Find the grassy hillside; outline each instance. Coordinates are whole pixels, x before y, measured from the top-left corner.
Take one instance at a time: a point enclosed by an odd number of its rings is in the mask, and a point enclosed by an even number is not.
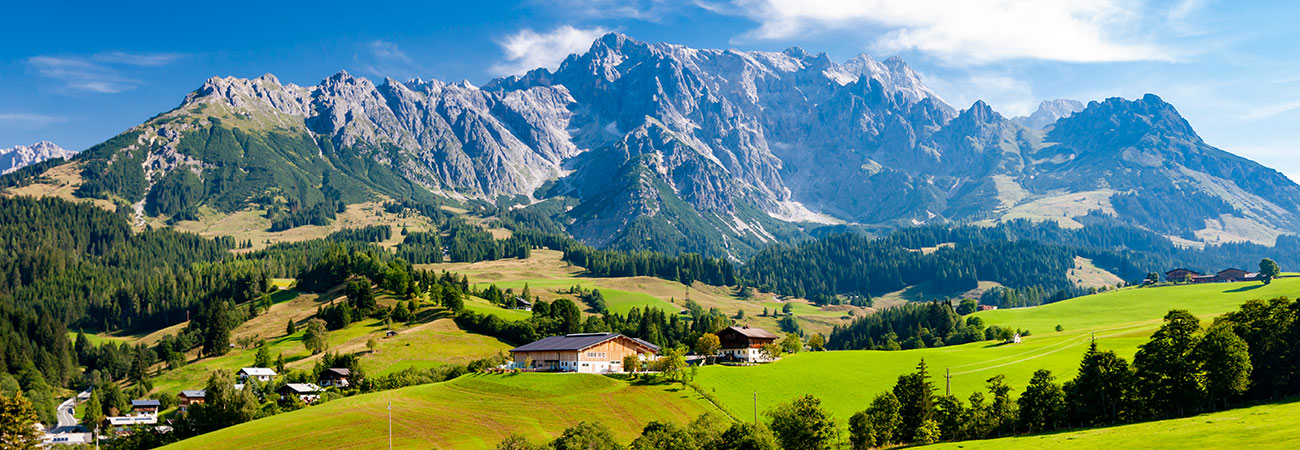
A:
[[[329,332],[330,352],[361,352],[362,367],[370,374],[383,374],[411,367],[426,368],[444,364],[462,364],[507,350],[513,346],[495,338],[466,332],[457,327],[444,310],[427,308],[416,315],[417,319],[407,324],[394,324],[397,336],[386,338],[382,321],[371,318],[361,319],[340,330]],[[321,355],[311,355],[301,341],[306,328],[301,325],[314,314],[322,299],[336,297],[338,293],[333,292],[320,295],[283,295],[288,298],[278,302],[268,311],[240,325],[232,334],[232,342],[243,335],[267,339],[271,355],[283,354],[289,368],[299,369],[310,368]],[[235,370],[253,365],[257,349],[235,348],[225,355],[213,358],[202,358],[178,369],[165,372],[154,380],[155,390],[172,393],[185,389],[201,388],[214,369]],[[301,324],[295,334],[285,335],[285,326],[290,319]],[[367,352],[366,343],[373,338],[379,344],[375,352]],[[378,302],[386,306],[395,301],[382,294]],[[504,313],[518,313],[486,305],[486,301],[478,300],[485,308],[493,308]]]
[[[393,409],[393,448],[404,449],[452,448],[459,449],[484,449],[493,447],[510,433],[521,433],[536,441],[554,438],[566,427],[588,420],[604,422],[624,443],[633,439],[648,421],[657,420],[684,423],[710,410],[711,406],[692,391],[663,386],[638,386],[596,375],[517,374],[513,375],[473,375],[442,383],[425,385],[346,398],[301,410],[243,424],[171,445],[165,449],[245,448],[276,449],[325,448],[381,448],[387,445],[387,407],[390,401]]]
[[[525,260],[509,259],[471,263],[454,263],[419,265],[422,269],[443,270],[466,275],[479,288],[495,283],[501,289],[513,288],[518,293],[527,283],[531,293],[547,301],[563,298],[576,299],[570,294],[557,292],[576,285],[588,289],[600,289],[608,307],[614,312],[625,313],[632,308],[650,306],[672,311],[684,309],[688,288],[681,283],[650,277],[595,278],[582,276],[583,269],[561,261],[562,252],[547,250],[534,250],[531,257]],[[738,299],[731,288],[711,286],[696,282],[689,289],[689,297],[705,308],[716,308],[732,317],[739,311],[744,311],[745,318],[738,322],[774,331],[778,330],[777,317],[760,315],[766,307],[769,311],[778,311],[787,303],[792,304],[794,313],[804,331],[828,334],[835,325],[843,323],[853,316],[869,313],[871,309],[843,305],[839,306],[819,307],[801,299],[778,299],[770,294],[757,294],[751,300]],[[497,310],[493,312],[507,319],[512,317]],[[480,313],[473,304],[466,304]]]
[[[1300,439],[1300,430],[1293,425],[1300,420],[1300,403],[1291,402],[1251,407],[1178,419],[1080,431],[935,445],[921,448],[948,449],[1007,449],[1030,448],[1042,450],[1061,449],[1091,449],[1108,450],[1116,448],[1136,449],[1191,448],[1232,448],[1237,450],[1288,448]]]
[[[754,393],[758,394],[758,412],[802,394],[813,393],[842,421],[864,408],[873,396],[892,387],[898,375],[911,372],[923,357],[929,367],[935,384],[942,391],[945,387],[944,370],[952,369],[952,392],[962,398],[983,387],[987,378],[1004,373],[1018,395],[1036,369],[1049,369],[1062,380],[1072,378],[1094,332],[1100,347],[1113,350],[1130,360],[1137,348],[1157,328],[1163,315],[1171,309],[1184,307],[1205,320],[1234,309],[1247,299],[1300,294],[1300,279],[1280,279],[1268,287],[1257,283],[1219,284],[1128,289],[1078,298],[1040,307],[977,313],[989,323],[1025,328],[1034,333],[1017,345],[997,345],[987,342],[937,348],[902,351],[848,351],[795,354],[773,364],[750,367],[709,366],[700,370],[696,381],[717,395],[724,407],[740,417],[752,417]],[[1064,332],[1053,332],[1057,324],[1064,326]]]

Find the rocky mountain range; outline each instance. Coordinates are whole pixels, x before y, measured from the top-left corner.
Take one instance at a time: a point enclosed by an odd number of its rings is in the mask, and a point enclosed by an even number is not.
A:
[[[475,86],[467,82],[371,80],[340,72],[311,87],[285,84],[269,74],[256,79],[211,78],[176,107],[74,158],[87,184],[82,195],[119,199],[146,213],[168,215],[204,204],[228,212],[269,196],[288,197],[289,208],[373,198],[449,199],[540,211],[581,240],[602,247],[741,256],[772,242],[803,236],[825,226],[877,229],[944,221],[989,222],[1013,218],[1056,220],[1068,225],[1112,221],[1145,227],[1186,243],[1246,240],[1269,243],[1279,235],[1300,232],[1300,187],[1276,171],[1205,144],[1173,107],[1155,96],[1089,102],[1049,101],[1030,117],[1007,119],[980,100],[962,111],[945,103],[898,57],[877,61],[864,54],[840,63],[795,47],[777,53],[706,49],[640,41],[613,32],[596,40],[586,52],[569,56],[555,71],[541,69]],[[564,208],[546,207],[561,198]]]
[[[14,147],[0,149],[0,174],[7,174],[27,166],[55,158],[71,158],[76,152],[63,149],[50,141],[40,141],[30,146],[18,145]]]
[[[1053,124],[1060,119],[1068,117],[1085,109],[1085,105],[1077,100],[1063,99],[1058,99],[1054,100],[1046,100],[1040,103],[1039,107],[1030,115],[1012,118],[1011,120],[1016,123],[1023,126],[1034,129],[1041,129]]]

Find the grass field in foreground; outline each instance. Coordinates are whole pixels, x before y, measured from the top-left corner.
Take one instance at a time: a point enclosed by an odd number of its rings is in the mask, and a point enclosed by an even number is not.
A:
[[[1109,450],[1117,448],[1132,449],[1195,448],[1232,448],[1237,450],[1258,449],[1291,448],[1300,440],[1300,429],[1294,426],[1300,419],[1300,401],[1257,406],[1179,419],[1069,432],[978,441],[959,442],[923,447],[929,449],[1019,449],[1030,448],[1040,450],[1063,449],[1090,449]]]
[[[510,375],[472,375],[445,382],[351,397],[243,424],[183,441],[164,448],[171,450],[220,448],[294,449],[311,448],[385,448],[387,444],[387,404],[392,401],[393,447],[399,449],[490,449],[511,433],[520,433],[537,442],[554,438],[565,428],[583,421],[599,421],[611,428],[621,442],[630,442],[650,420],[684,423],[710,410],[711,406],[692,390],[666,386],[637,386],[602,376],[574,374],[514,374]]]
[[[1005,375],[1017,396],[1036,369],[1050,369],[1060,382],[1073,377],[1091,336],[1095,333],[1100,348],[1114,350],[1130,361],[1139,344],[1144,343],[1170,309],[1184,308],[1206,320],[1232,310],[1248,299],[1300,294],[1300,279],[1279,279],[1269,286],[1252,283],[1219,284],[1130,289],[1078,298],[1035,308],[989,311],[978,314],[989,322],[1030,329],[1034,333],[1017,345],[995,345],[985,342],[946,347],[901,351],[851,351],[800,353],[771,364],[748,367],[709,366],[700,370],[696,381],[718,397],[723,406],[739,417],[753,417],[753,395],[757,392],[759,412],[803,394],[814,394],[841,422],[867,406],[873,396],[891,388],[900,374],[912,372],[923,357],[927,361],[933,381],[942,393],[945,388],[944,370],[952,369],[952,393],[964,399],[972,392],[984,389],[985,380],[999,374]],[[1064,326],[1064,332],[1051,332],[1058,323]]]

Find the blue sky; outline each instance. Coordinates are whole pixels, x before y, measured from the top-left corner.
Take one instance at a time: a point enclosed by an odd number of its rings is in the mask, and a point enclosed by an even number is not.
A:
[[[538,66],[554,67],[569,52],[581,52],[602,32],[619,31],[641,40],[672,42],[696,47],[777,50],[796,45],[843,61],[863,51],[878,59],[900,54],[949,104],[962,109],[981,98],[1007,116],[1026,114],[1042,99],[1071,98],[1086,101],[1115,96],[1134,98],[1151,91],[1175,105],[1208,143],[1259,161],[1300,180],[1300,32],[1295,28],[1300,2],[1185,0],[1096,0],[1087,2],[1055,0],[704,0],[675,2],[650,0],[494,1],[418,2],[377,5],[373,2],[134,2],[130,7],[98,2],[26,2],[6,6],[7,21],[0,35],[0,148],[47,139],[70,149],[84,149],[172,107],[210,75],[253,77],[272,72],[284,82],[311,85],[340,70],[371,78],[467,80],[479,85],[494,77]]]

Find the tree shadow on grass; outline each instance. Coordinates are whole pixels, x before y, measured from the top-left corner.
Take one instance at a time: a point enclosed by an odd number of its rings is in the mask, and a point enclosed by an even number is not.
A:
[[[1232,293],[1245,292],[1258,289],[1267,285],[1263,284],[1253,284],[1255,285],[1243,286],[1238,288],[1225,291],[1224,292],[1228,293]]]

